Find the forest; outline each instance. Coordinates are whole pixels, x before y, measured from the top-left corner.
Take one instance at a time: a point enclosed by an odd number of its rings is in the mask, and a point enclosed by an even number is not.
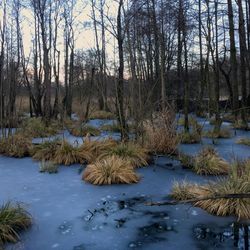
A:
[[[47,249],[73,250],[94,249],[184,249],[250,249],[250,0],[15,0],[0,0],[0,249],[42,250]]]

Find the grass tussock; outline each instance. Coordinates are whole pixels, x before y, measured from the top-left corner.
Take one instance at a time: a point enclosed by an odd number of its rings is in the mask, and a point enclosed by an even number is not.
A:
[[[194,159],[196,159],[192,156],[186,154],[180,153],[178,158],[184,168],[192,169],[194,166]]]
[[[34,146],[32,150],[31,149],[31,154],[33,158],[33,159],[41,161],[53,161],[55,156],[55,154],[59,147],[61,146],[62,142],[59,140],[54,140],[52,141],[46,141],[40,144]]]
[[[146,146],[150,152],[160,154],[172,155],[177,153],[177,148],[180,141],[178,136],[176,132],[176,126],[175,113],[170,108],[158,113],[155,113],[151,120],[144,122],[144,126],[145,142]]]
[[[89,153],[89,152],[81,150],[80,148],[72,146],[71,144],[66,141],[63,141],[61,145],[56,149],[53,161],[55,164],[70,165],[79,163],[81,164],[87,161],[91,158],[91,155]]]
[[[250,146],[250,138],[242,138],[238,140],[237,143],[238,144],[242,144],[248,146]]]
[[[190,183],[188,182],[184,181],[180,183],[179,182],[175,182],[173,185],[170,196],[174,199],[177,200],[182,200],[180,201],[186,200],[205,197],[205,196],[210,194],[208,188],[205,186],[201,186],[197,184]]]
[[[216,182],[214,182],[204,185],[193,184],[185,182],[181,183],[175,183],[173,187],[171,195],[173,199],[180,200],[199,199],[212,197],[225,196],[233,194],[250,194],[250,160],[245,161],[236,161],[233,165],[231,169],[230,174],[227,178],[220,179]],[[235,199],[229,198],[220,198],[214,199],[201,200],[194,203],[194,205],[203,209],[212,214],[219,216],[235,216],[239,219],[250,219],[250,200],[245,198],[239,198]]]
[[[26,119],[22,124],[19,133],[23,134],[26,136],[34,138],[41,137],[46,137],[56,135],[59,129],[61,129],[61,127],[57,121],[51,121],[51,122],[48,127],[46,125],[41,118],[28,118],[30,119]]]
[[[115,156],[111,156],[103,159],[87,166],[84,172],[83,176],[83,180],[84,180],[95,185],[101,185],[122,184],[129,184],[136,183],[139,181],[139,177],[134,171],[133,167],[130,162],[119,157]]]
[[[194,158],[194,165],[193,169],[197,174],[202,175],[221,175],[228,174],[229,172],[229,164],[225,160],[220,157],[216,150],[210,147],[209,147],[202,149],[200,153]]]
[[[32,148],[32,142],[30,138],[20,134],[16,134],[0,140],[0,153],[6,156],[20,158],[24,157],[29,156],[30,149]]]
[[[203,136],[209,138],[217,139],[222,138],[227,139],[225,138],[230,138],[232,137],[232,133],[230,129],[226,128],[221,128],[219,132],[215,132],[214,130],[209,130],[203,133]]]
[[[179,136],[181,143],[186,144],[193,144],[200,143],[201,141],[201,135],[195,131],[191,131],[193,132],[183,132],[179,134]]]
[[[72,127],[74,128],[70,129],[70,133],[74,136],[79,137],[84,137],[88,135],[91,136],[99,136],[101,132],[99,129],[94,127],[90,125],[83,125],[85,126],[76,127]]]
[[[115,140],[111,139],[107,139],[102,141],[94,140],[95,141],[85,140],[84,142],[79,148],[80,151],[84,152],[88,152],[89,156],[88,162],[91,163],[95,162],[98,157],[108,151],[117,146],[117,142]]]
[[[250,129],[247,123],[243,122],[243,121],[239,119],[233,123],[232,127],[235,129],[240,130],[244,130],[248,131]]]
[[[13,204],[9,202],[7,202],[0,207],[0,248],[6,243],[16,243],[20,238],[20,237],[19,233],[24,230],[26,230],[31,226],[32,222],[31,216],[30,215],[24,208],[21,204]]]
[[[134,143],[121,143],[114,146],[115,147],[110,147],[103,151],[98,157],[99,160],[110,156],[117,156],[129,162],[130,162],[133,167],[140,167],[148,165],[149,156],[148,155],[148,151],[139,145]]]
[[[106,131],[117,133],[121,132],[121,129],[119,124],[118,123],[115,123],[111,124],[107,124],[100,127],[101,130]]]
[[[114,119],[116,118],[114,114],[110,112],[101,110],[97,111],[94,111],[94,112],[90,114],[89,119],[98,119],[109,120]]]
[[[53,174],[58,173],[58,166],[52,162],[48,161],[42,161],[40,164],[40,173],[46,173]]]

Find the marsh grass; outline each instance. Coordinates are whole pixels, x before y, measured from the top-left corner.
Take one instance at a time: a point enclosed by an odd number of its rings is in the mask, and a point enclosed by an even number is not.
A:
[[[111,124],[109,124],[101,126],[100,129],[104,131],[114,132],[117,133],[121,132],[121,129],[119,124],[115,123]]]
[[[16,134],[0,140],[0,153],[6,156],[20,158],[29,156],[30,150],[32,147],[32,142],[30,138],[20,134]]]
[[[53,161],[56,164],[68,165],[77,164],[77,163],[82,164],[91,159],[91,156],[89,152],[82,150],[78,147],[75,147],[66,141],[63,141],[61,145],[56,149]]]
[[[177,200],[183,200],[208,198],[212,197],[221,196],[225,196],[233,194],[250,194],[250,159],[245,161],[236,161],[233,165],[231,169],[230,174],[227,178],[220,178],[215,182],[211,182],[205,185],[201,185],[184,182],[182,183],[174,183],[171,194],[171,197]],[[209,213],[219,216],[235,216],[239,219],[250,219],[250,200],[245,198],[239,198],[235,199],[229,198],[220,198],[216,199],[210,199],[198,201],[193,205],[201,208],[205,210]]]
[[[97,110],[99,111],[95,111],[90,114],[89,119],[98,119],[109,120],[114,119],[116,118],[114,114],[110,112],[101,110]]]
[[[31,149],[31,154],[33,158],[33,159],[43,161],[41,160],[48,161],[53,161],[55,156],[55,154],[59,147],[61,146],[62,142],[63,141],[58,140],[55,140],[51,141],[46,141],[40,144],[34,146],[32,150]]]
[[[27,230],[32,224],[32,220],[30,214],[26,211],[22,205],[18,203],[16,204],[10,203],[12,202],[7,202],[0,207],[0,248],[6,243],[16,243],[19,239],[20,241],[20,237],[19,233],[24,230]]]
[[[239,118],[237,121],[232,124],[232,127],[235,129],[240,130],[244,130],[248,131],[250,129],[248,125],[241,120]]]
[[[51,122],[48,127],[42,120],[41,118],[30,118],[25,120],[24,120],[19,131],[17,132],[26,136],[34,138],[42,137],[46,137],[50,136],[55,135],[59,132],[57,131],[62,128],[57,121],[51,121]]]
[[[179,161],[181,162],[182,166],[186,168],[191,169],[194,167],[194,161],[195,157],[191,156],[186,154],[180,153],[178,157]]]
[[[130,162],[119,157],[115,156],[111,156],[103,159],[87,166],[83,174],[83,180],[84,180],[95,185],[100,185],[123,184],[129,184],[136,183],[139,181],[139,177],[134,171],[134,169]]]
[[[97,140],[89,141],[91,140],[85,140],[81,146],[79,148],[80,151],[83,152],[88,152],[89,157],[88,162],[91,163],[95,162],[98,157],[108,151],[117,146],[117,142],[115,140],[111,139],[106,139],[101,141]]]
[[[74,127],[70,129],[70,133],[74,136],[79,137],[84,137],[88,135],[93,136],[98,136],[102,133],[101,132],[98,128],[96,128],[90,125],[86,125],[85,123],[85,125],[77,127]]]
[[[103,153],[99,154],[98,158],[99,160],[105,158],[109,156],[117,156],[129,162],[130,162],[133,167],[140,167],[148,165],[149,156],[148,155],[148,151],[139,145],[131,142],[129,143],[122,143],[118,144],[113,147],[107,148],[107,150],[104,150]]]
[[[200,143],[201,141],[201,135],[195,131],[190,131],[192,132],[183,132],[178,135],[180,139],[181,143],[186,144],[193,144]]]
[[[242,144],[248,146],[250,146],[250,138],[242,138],[238,140],[237,143],[238,144]]]
[[[176,132],[177,125],[176,123],[174,110],[170,109],[165,110],[157,113],[153,115],[152,119],[144,122],[143,127],[144,127],[145,141],[146,148],[152,153],[157,154],[173,155],[177,154],[177,148],[180,142],[180,140]]]
[[[230,138],[232,137],[232,133],[230,129],[228,128],[222,128],[218,131],[220,132],[216,132],[213,130],[209,130],[204,132],[203,135],[205,137],[214,139],[225,138],[223,139]]]
[[[52,174],[58,173],[58,165],[57,165],[50,161],[45,161],[43,160],[40,164],[40,168],[39,172],[43,173],[47,173]]]
[[[203,148],[197,156],[195,156],[194,161],[194,167],[193,169],[197,174],[202,175],[221,175],[228,174],[229,172],[229,164],[225,160],[220,157],[216,150],[210,147],[205,147],[207,148]]]

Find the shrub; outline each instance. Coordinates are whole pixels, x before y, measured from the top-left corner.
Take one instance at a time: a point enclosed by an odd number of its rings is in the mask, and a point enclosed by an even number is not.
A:
[[[89,157],[90,156],[88,160],[89,163],[95,162],[97,158],[105,152],[109,151],[110,150],[117,145],[117,142],[115,140],[111,139],[105,139],[107,140],[99,141],[95,140],[93,141],[85,140],[83,144],[80,146],[79,150],[82,152],[88,152]]]
[[[75,136],[80,137],[84,137],[88,135],[93,136],[97,136],[101,134],[99,133],[101,133],[99,129],[89,125],[83,125],[85,126],[75,127],[71,129],[70,128],[70,133]]]
[[[20,158],[24,157],[29,156],[29,153],[32,146],[32,143],[31,139],[20,134],[15,134],[15,135],[4,138],[0,140],[0,153],[5,155],[8,156],[13,157]]]
[[[70,165],[78,163],[82,163],[81,164],[87,161],[91,158],[91,154],[90,156],[89,152],[81,150],[80,148],[72,146],[71,144],[66,141],[63,141],[61,145],[56,149],[54,158],[53,162],[56,164]]]
[[[61,145],[63,143],[59,140],[54,140],[52,141],[46,141],[40,144],[34,146],[32,150],[31,149],[31,154],[33,158],[33,159],[43,161],[41,160],[48,161],[53,161],[57,150]]]
[[[43,173],[47,172],[47,173],[51,174],[58,173],[58,166],[52,162],[48,161],[42,161],[40,164],[40,172]]]
[[[150,152],[154,153],[172,155],[177,153],[177,148],[179,144],[179,138],[176,132],[176,127],[175,114],[172,109],[167,109],[163,111],[156,113],[152,118],[152,119],[145,122],[144,123],[145,142],[146,146]]]
[[[28,229],[31,225],[32,224],[32,220],[30,214],[25,210],[21,204],[13,204],[9,202],[7,202],[0,207],[0,247],[5,243],[16,243],[20,238],[19,233],[24,230]]]
[[[146,150],[140,146],[136,144],[132,143],[122,143],[118,144],[113,147],[108,148],[101,153],[98,157],[98,159],[102,159],[109,156],[117,156],[121,158],[130,162],[133,167],[137,167],[144,166],[148,165],[148,160],[149,158]]]
[[[194,162],[194,168],[193,168],[196,173],[202,175],[219,175],[228,174],[229,172],[229,164],[219,156],[215,149],[209,147],[201,150],[201,152],[195,157]]]
[[[237,141],[238,144],[242,144],[248,146],[250,146],[250,138],[242,138]]]
[[[95,185],[103,185],[120,184],[124,183],[125,184],[137,183],[139,180],[139,178],[132,167],[130,162],[119,157],[115,156],[111,156],[103,159],[92,164],[87,166],[84,172],[83,176],[83,180],[84,180]]]
[[[101,119],[105,120],[106,119],[108,120],[115,119],[115,115],[112,113],[107,111],[99,110],[100,111],[95,111],[91,114],[90,114],[89,118],[92,119]]]

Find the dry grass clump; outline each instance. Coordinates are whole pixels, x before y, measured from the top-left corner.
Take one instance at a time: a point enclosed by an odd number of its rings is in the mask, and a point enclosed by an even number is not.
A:
[[[31,226],[32,222],[32,220],[30,214],[25,210],[21,204],[13,204],[9,202],[7,202],[0,207],[0,248],[6,243],[16,243],[20,238],[19,233],[24,230],[26,230]]]
[[[176,125],[175,114],[172,109],[167,109],[161,112],[158,112],[153,116],[151,120],[144,122],[145,144],[149,151],[153,153],[157,153],[169,155],[177,154],[177,148],[179,144],[180,140],[176,132]]]
[[[191,156],[186,154],[180,153],[178,157],[179,161],[181,162],[182,166],[186,168],[191,169],[194,167],[194,161],[195,157]]]
[[[195,157],[194,161],[194,165],[193,169],[197,174],[202,175],[219,175],[228,174],[229,172],[229,164],[223,159],[219,156],[215,149],[208,147],[203,149],[202,149],[200,153]]]
[[[72,146],[71,144],[66,141],[63,141],[61,145],[56,149],[53,161],[55,164],[70,165],[80,163],[82,164],[92,158],[89,152],[81,150],[80,148]]]
[[[193,132],[183,132],[179,134],[179,136],[181,143],[186,144],[191,144],[200,143],[201,139],[201,135],[195,131],[191,131]]]
[[[108,151],[115,147],[116,147],[117,143],[115,140],[111,139],[108,139],[100,141],[96,140],[92,141],[86,140],[84,142],[79,148],[80,151],[84,152],[88,152],[90,157],[88,160],[89,163],[91,163],[95,162],[98,157]]]
[[[175,182],[171,191],[170,197],[171,196],[173,199],[178,200],[182,200],[180,201],[186,200],[205,197],[205,196],[210,194],[209,189],[205,186],[201,186],[197,184],[190,183],[185,181],[184,181],[180,183],[179,182]]]
[[[95,185],[101,185],[122,184],[126,184],[137,183],[139,180],[139,176],[134,172],[134,168],[132,167],[130,162],[119,157],[115,156],[111,156],[103,159],[87,166],[83,174],[83,180],[84,180]]]
[[[29,156],[30,149],[32,148],[32,142],[30,138],[20,134],[16,134],[0,140],[0,153],[6,156],[14,157],[19,158]]]
[[[232,133],[230,129],[226,128],[222,128],[218,131],[220,132],[216,132],[213,130],[209,130],[203,133],[204,137],[217,139],[222,138],[227,139],[225,138],[230,138],[232,137]]]
[[[38,170],[42,173],[46,173],[53,174],[58,173],[58,166],[52,162],[48,161],[42,161],[40,164],[40,170]]]
[[[106,111],[100,110],[98,111],[94,111],[94,112],[90,114],[89,119],[99,119],[108,120],[115,119],[115,115],[113,113]]]
[[[34,146],[32,150],[31,149],[31,154],[33,158],[33,159],[43,161],[41,160],[48,161],[53,161],[54,159],[55,154],[59,146],[60,147],[62,143],[60,140],[54,140],[52,141],[46,141],[40,144]]]
[[[238,120],[234,122],[232,126],[233,126],[234,129],[245,130],[249,131],[247,130],[249,130],[248,124],[239,119]]]
[[[93,136],[99,136],[101,132],[99,129],[94,127],[90,125],[83,125],[85,126],[75,127],[74,127],[70,129],[70,133],[74,136],[80,137],[84,137],[88,135]]]
[[[242,138],[237,141],[238,144],[242,144],[248,146],[250,146],[250,138]]]
[[[219,216],[235,216],[241,219],[250,219],[250,200],[245,198],[227,198],[225,197],[229,195],[236,194],[238,195],[243,194],[250,194],[250,160],[239,162],[234,163],[232,169],[228,178],[224,178],[206,185],[202,185],[187,183],[186,182],[180,183],[175,183],[172,190],[171,196],[176,200],[203,199],[199,201],[195,201],[193,205],[201,208],[212,214]],[[223,196],[226,198],[209,199],[210,198],[220,197]]]
[[[133,167],[140,167],[148,165],[149,156],[148,155],[148,151],[139,145],[134,143],[121,143],[119,144],[118,144],[113,147],[108,148],[101,153],[98,157],[99,160],[110,156],[117,156],[129,162],[130,162]]]
[[[46,137],[54,135],[56,135],[58,131],[61,127],[60,128],[59,123],[55,121],[51,121],[50,125],[48,126],[43,122],[41,118],[30,118],[28,119],[27,119],[23,122],[19,133],[23,134],[29,137]]]

